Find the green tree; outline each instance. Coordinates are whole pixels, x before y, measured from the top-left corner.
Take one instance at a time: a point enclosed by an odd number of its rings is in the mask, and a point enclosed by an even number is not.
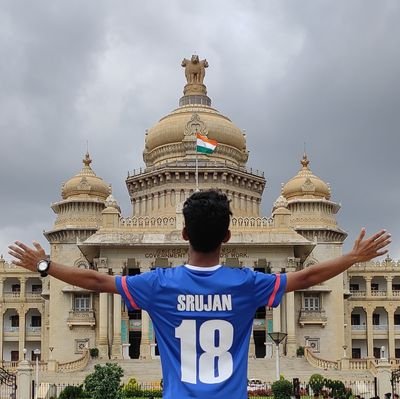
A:
[[[95,365],[95,371],[86,377],[84,382],[85,390],[90,394],[93,399],[121,399],[121,379],[123,375],[123,369],[115,363],[106,363],[106,366]]]
[[[59,399],[77,399],[84,398],[86,397],[83,390],[82,386],[73,386],[67,385],[59,395]]]
[[[272,385],[272,389],[273,395],[275,399],[290,399],[291,397],[293,388],[291,382],[290,382],[282,377],[281,377],[279,381],[275,381]]]
[[[309,381],[309,386],[311,387],[314,394],[314,395],[318,396],[320,395],[325,383],[325,380],[323,376],[319,374],[312,374]]]

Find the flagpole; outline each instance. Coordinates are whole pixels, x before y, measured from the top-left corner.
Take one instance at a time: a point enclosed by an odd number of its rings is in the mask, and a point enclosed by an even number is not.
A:
[[[196,150],[195,166],[196,164],[195,174],[196,188],[196,192],[197,192],[201,191],[199,189],[198,172],[198,155]]]

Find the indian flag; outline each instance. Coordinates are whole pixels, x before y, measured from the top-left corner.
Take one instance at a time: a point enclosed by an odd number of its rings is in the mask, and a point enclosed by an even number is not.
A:
[[[217,145],[218,144],[216,140],[212,140],[201,134],[197,133],[196,150],[198,152],[202,153],[209,154],[213,153]]]

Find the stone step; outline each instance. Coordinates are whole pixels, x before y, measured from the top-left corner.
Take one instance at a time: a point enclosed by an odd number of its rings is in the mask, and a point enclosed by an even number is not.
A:
[[[131,378],[135,378],[138,382],[148,383],[159,382],[161,378],[161,367],[159,359],[145,360],[139,360],[133,359],[131,360],[108,361],[104,360],[91,360],[85,370],[71,373],[41,373],[41,381],[48,382],[73,383],[75,384],[82,383],[86,376],[94,371],[95,364],[104,364],[108,362],[120,364],[124,371],[123,383],[127,381]],[[372,374],[365,370],[357,371],[323,370],[315,368],[308,363],[305,358],[296,358],[280,357],[280,374],[290,381],[294,378],[299,378],[301,382],[308,382],[311,375],[317,373],[331,379],[339,379],[343,381],[371,379]],[[273,357],[272,359],[249,359],[248,373],[248,377],[258,379],[265,382],[271,382],[275,380],[276,374],[276,361]]]

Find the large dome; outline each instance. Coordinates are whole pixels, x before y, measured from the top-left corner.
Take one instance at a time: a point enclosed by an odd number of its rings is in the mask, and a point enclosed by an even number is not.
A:
[[[88,197],[104,200],[110,195],[110,187],[99,177],[95,173],[90,166],[92,160],[87,152],[83,161],[84,166],[80,172],[65,183],[62,188],[62,198],[65,199]]]
[[[188,82],[184,88],[184,95],[180,100],[180,107],[164,117],[154,126],[147,131],[145,139],[144,161],[148,167],[154,166],[159,164],[177,161],[186,161],[194,159],[196,144],[196,132],[218,142],[218,146],[213,154],[213,161],[223,161],[238,166],[244,166],[248,158],[245,135],[230,119],[211,107],[211,101],[207,95],[206,87],[197,75],[193,77],[187,72],[188,66],[192,65],[198,66],[203,63],[201,80],[204,76],[204,68],[209,65],[205,60],[200,61],[193,56],[192,61],[184,59],[181,66],[186,66],[186,75]],[[199,154],[199,158],[205,156]]]
[[[331,194],[329,185],[312,173],[309,167],[309,161],[305,153],[301,161],[302,167],[296,176],[289,180],[282,188],[282,195],[288,200],[296,198],[321,198],[330,199]]]

